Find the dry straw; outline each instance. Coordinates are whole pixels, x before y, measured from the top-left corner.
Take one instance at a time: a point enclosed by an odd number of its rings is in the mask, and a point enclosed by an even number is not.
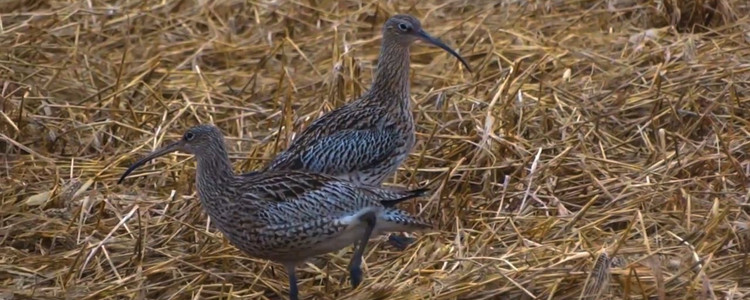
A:
[[[364,285],[354,291],[342,286],[349,249],[327,256],[324,264],[306,266],[300,274],[302,294],[321,299],[556,299],[596,297],[600,299],[740,299],[750,296],[749,178],[750,170],[750,5],[745,0],[455,1],[31,1],[9,0],[0,4],[0,196],[0,299],[276,299],[286,293],[286,278],[276,265],[245,257],[213,230],[195,198],[193,162],[183,155],[166,157],[143,169],[125,187],[114,182],[132,160],[198,123],[213,122],[227,134],[236,170],[248,171],[260,167],[312,119],[360,94],[370,83],[378,49],[380,24],[391,14],[402,12],[420,16],[426,29],[459,50],[471,63],[475,73],[460,72],[457,61],[435,47],[414,47],[412,86],[419,141],[413,154],[389,184],[434,186],[435,195],[404,208],[435,220],[443,232],[424,236],[403,253],[395,251],[376,241],[366,255]]]

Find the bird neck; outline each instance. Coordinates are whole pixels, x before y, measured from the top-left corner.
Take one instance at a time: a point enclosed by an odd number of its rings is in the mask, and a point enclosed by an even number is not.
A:
[[[228,184],[234,177],[233,170],[228,155],[227,151],[223,143],[219,143],[217,147],[213,147],[201,153],[196,153],[197,167],[196,183],[201,201],[205,203],[220,201],[220,194],[225,191]]]
[[[405,46],[384,37],[379,56],[376,74],[370,93],[380,97],[372,97],[374,101],[383,102],[392,101],[396,101],[400,103],[406,101],[408,106],[410,84],[409,80],[410,68],[410,52],[408,44]]]

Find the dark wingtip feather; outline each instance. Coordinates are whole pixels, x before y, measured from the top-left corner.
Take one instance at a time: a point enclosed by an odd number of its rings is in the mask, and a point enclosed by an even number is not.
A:
[[[402,196],[398,198],[393,199],[383,200],[380,202],[386,207],[392,207],[397,204],[404,201],[414,198],[420,197],[425,195],[429,192],[430,188],[418,188],[412,190],[401,192]]]
[[[409,191],[413,196],[411,198],[419,197],[427,195],[430,190],[429,188],[423,187],[424,188],[420,188]]]

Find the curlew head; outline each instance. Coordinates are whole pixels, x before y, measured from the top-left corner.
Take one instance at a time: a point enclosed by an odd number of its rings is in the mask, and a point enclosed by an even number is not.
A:
[[[219,152],[223,150],[224,144],[223,135],[219,129],[212,125],[197,125],[187,130],[183,135],[181,139],[168,145],[158,149],[137,161],[126,170],[118,181],[119,185],[131,172],[151,160],[169,153],[178,151],[193,154],[199,156],[215,152]]]
[[[471,69],[465,59],[438,39],[433,37],[423,30],[421,26],[421,22],[413,16],[404,14],[399,14],[391,17],[386,21],[383,30],[383,38],[387,41],[392,41],[404,47],[408,47],[417,40],[419,40],[439,47],[454,56],[471,72]]]

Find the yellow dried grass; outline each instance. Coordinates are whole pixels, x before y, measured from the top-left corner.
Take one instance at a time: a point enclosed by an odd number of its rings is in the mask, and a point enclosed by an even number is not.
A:
[[[461,51],[472,63],[475,73],[461,72],[455,59],[433,47],[414,47],[412,86],[419,142],[412,156],[389,184],[435,186],[435,195],[404,206],[439,223],[442,232],[425,236],[404,252],[395,252],[381,242],[372,242],[367,254],[364,286],[354,291],[342,282],[350,249],[329,255],[323,266],[307,265],[301,273],[301,295],[316,299],[566,299],[598,295],[600,299],[686,298],[741,299],[750,294],[748,275],[750,143],[750,6],[743,0],[666,1],[372,1],[4,1],[0,13],[0,150],[3,154],[0,166],[0,298],[22,299],[271,299],[287,293],[286,276],[272,263],[245,257],[210,228],[193,191],[194,163],[183,154],[161,159],[120,186],[114,182],[134,158],[178,136],[185,128],[200,123],[213,122],[227,134],[237,172],[259,168],[311,120],[358,95],[369,86],[379,45],[379,28],[388,15],[398,12],[417,14],[427,30]]]

